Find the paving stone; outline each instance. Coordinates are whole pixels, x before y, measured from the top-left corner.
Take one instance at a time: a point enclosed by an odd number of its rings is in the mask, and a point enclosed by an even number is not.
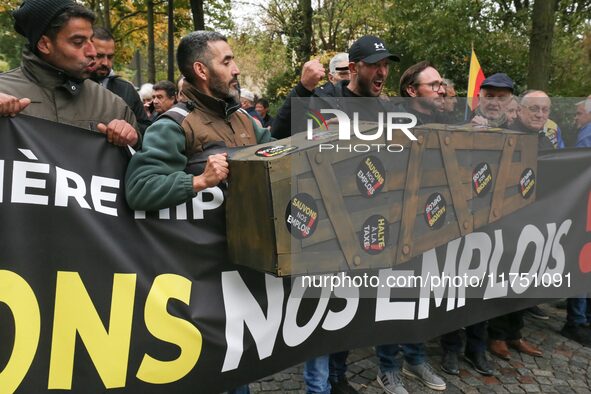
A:
[[[566,380],[555,378],[550,378],[550,380],[554,386],[568,386],[568,384],[566,381]]]
[[[261,390],[264,391],[279,390],[281,389],[281,385],[280,387],[279,383],[273,381],[269,381],[267,382],[262,382],[261,385]]]
[[[555,386],[556,390],[561,394],[572,394],[576,392],[571,388],[567,386]]]
[[[372,380],[359,375],[355,375],[350,381],[355,383],[363,385],[367,385]],[[373,378],[374,380],[375,378],[375,374]]]
[[[522,384],[521,386],[524,390],[525,392],[532,393],[540,392],[540,389],[538,385],[536,384]]]
[[[491,386],[491,388],[494,392],[498,394],[502,394],[509,393],[509,391],[502,385],[501,384],[497,385]]]
[[[351,364],[353,365],[349,365],[347,369],[352,373],[355,374],[361,373],[365,369],[361,366],[356,364]]]
[[[479,387],[478,390],[479,393],[486,394],[493,394],[496,392],[491,389],[487,387]]]
[[[297,390],[302,388],[302,383],[292,380],[288,380],[290,381],[284,381],[282,384],[282,388],[285,390]]]
[[[523,384],[534,384],[535,382],[534,377],[530,376],[521,376],[517,378],[518,381]]]
[[[566,382],[572,387],[587,387],[587,384],[584,382],[578,379],[570,379]]]
[[[532,371],[533,375],[537,376],[550,377],[554,376],[552,371],[539,369],[532,369]]]
[[[526,375],[531,375],[531,370],[527,368],[516,368],[517,372],[521,375],[528,376]]]
[[[541,385],[540,387],[542,392],[545,393],[558,393],[554,387],[555,386],[547,385]]]
[[[372,370],[365,370],[359,375],[369,380],[371,380],[376,379],[377,375],[376,376],[376,371]]]
[[[489,385],[497,385],[501,384],[501,383],[496,376],[483,376],[479,378],[484,384]]]
[[[509,393],[524,393],[525,391],[517,384],[509,384],[505,386]]]
[[[552,382],[551,381],[549,378],[541,376],[537,376],[539,377],[535,377],[535,381],[536,380],[538,384],[545,385],[551,385]]]
[[[514,384],[518,383],[518,381],[516,377],[512,376],[502,376],[502,375],[498,377],[499,381],[504,384]]]

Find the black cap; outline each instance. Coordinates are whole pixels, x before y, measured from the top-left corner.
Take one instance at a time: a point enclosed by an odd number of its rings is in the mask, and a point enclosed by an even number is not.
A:
[[[25,0],[18,9],[11,13],[15,21],[14,27],[17,32],[27,38],[30,48],[34,50],[40,38],[47,30],[52,19],[71,6],[77,4],[72,0]]]
[[[400,61],[398,56],[390,53],[386,47],[384,41],[377,37],[369,35],[360,38],[351,45],[348,52],[350,62],[356,62],[363,61],[370,64],[377,63],[383,59],[387,58],[393,61]]]
[[[485,79],[482,83],[480,87],[483,88],[491,87],[509,89],[512,93],[514,89],[514,83],[512,79],[508,75],[504,73],[496,73]]]

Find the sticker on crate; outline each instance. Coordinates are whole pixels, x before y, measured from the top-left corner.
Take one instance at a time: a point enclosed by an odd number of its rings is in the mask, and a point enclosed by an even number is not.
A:
[[[285,215],[286,224],[289,232],[297,239],[304,239],[310,237],[314,232],[318,223],[318,208],[312,196],[306,193],[299,193],[293,197],[287,207]]]
[[[527,167],[522,173],[520,179],[519,186],[521,195],[524,199],[528,199],[533,193],[535,189],[535,175],[533,169]]]
[[[268,146],[261,148],[255,152],[255,155],[261,157],[275,157],[292,151],[297,149],[297,146],[281,145],[275,146]]]
[[[489,164],[485,162],[481,162],[474,169],[472,175],[472,183],[473,189],[477,197],[482,197],[487,194],[490,190],[492,186],[493,182],[493,178],[491,170]]]
[[[382,215],[371,215],[364,223],[359,236],[362,249],[367,253],[373,255],[379,254],[386,248],[389,237],[389,226],[387,221]]]
[[[438,229],[442,227],[445,221],[445,219],[447,208],[446,202],[444,198],[440,193],[437,192],[430,195],[427,200],[424,211],[424,217],[427,224],[431,229]]]
[[[376,156],[366,156],[360,163],[357,169],[356,178],[358,190],[364,197],[371,198],[375,196],[384,186],[385,182],[385,176],[386,172],[382,163]]]

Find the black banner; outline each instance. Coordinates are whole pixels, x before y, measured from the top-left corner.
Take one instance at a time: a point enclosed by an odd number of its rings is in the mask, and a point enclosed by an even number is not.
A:
[[[123,190],[128,153],[107,143],[104,136],[33,118],[0,119],[0,387],[2,392],[39,393],[50,389],[86,393],[122,388],[129,392],[219,392],[267,375],[320,354],[374,344],[422,341],[475,322],[538,303],[536,299],[577,295],[589,289],[591,266],[591,152],[586,150],[555,151],[541,155],[534,185],[537,189],[537,202],[479,231],[453,241],[395,269],[308,278],[282,279],[229,264],[225,240],[223,191],[217,188],[208,189],[186,204],[156,213],[131,212],[126,205]]]

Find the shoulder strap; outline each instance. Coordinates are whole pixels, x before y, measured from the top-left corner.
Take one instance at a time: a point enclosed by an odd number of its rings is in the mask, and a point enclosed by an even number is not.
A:
[[[163,114],[159,115],[157,119],[163,118],[168,118],[176,122],[181,127],[184,120],[188,115],[190,111],[189,110],[185,102],[179,102],[170,109]]]

